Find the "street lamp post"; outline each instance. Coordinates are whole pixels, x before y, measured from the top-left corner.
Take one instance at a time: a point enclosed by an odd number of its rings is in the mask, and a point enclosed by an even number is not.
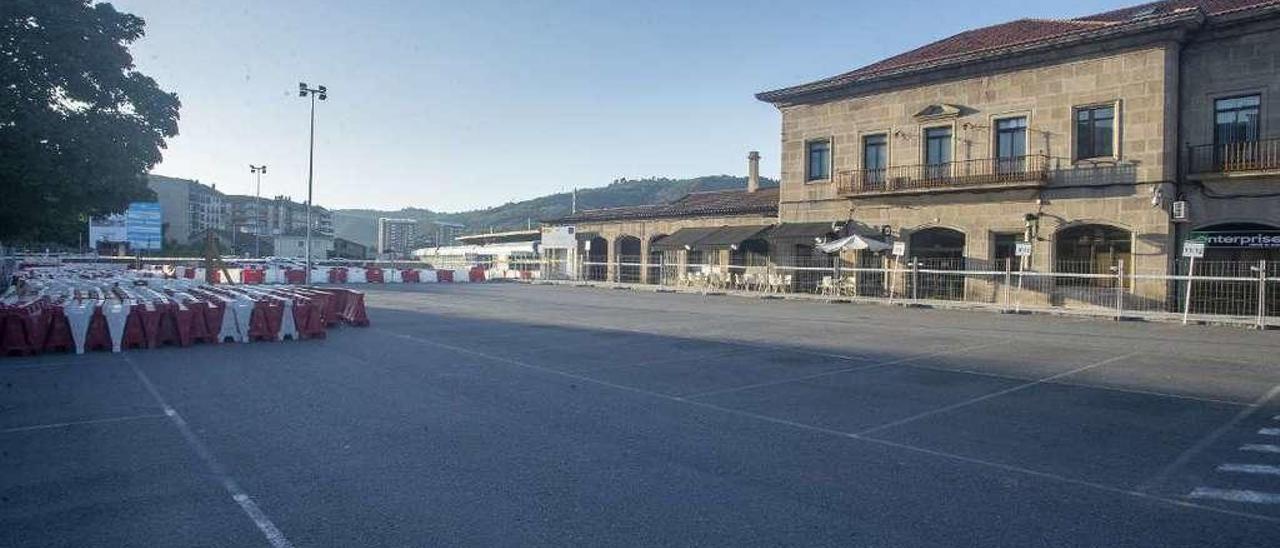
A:
[[[321,85],[316,88],[310,88],[305,82],[299,82],[299,97],[310,97],[311,101],[310,110],[310,126],[309,151],[307,209],[306,219],[307,223],[305,245],[305,256],[306,279],[309,284],[311,277],[312,243],[312,232],[313,226],[312,215],[313,193],[314,143],[315,111],[315,103],[317,98],[322,101],[327,99],[327,86]]]
[[[251,172],[256,175],[255,208],[254,210],[255,218],[254,228],[255,232],[255,257],[262,258],[260,249],[261,237],[263,235],[261,203],[260,193],[261,181],[261,176],[266,173],[267,165],[257,166],[250,164]]]

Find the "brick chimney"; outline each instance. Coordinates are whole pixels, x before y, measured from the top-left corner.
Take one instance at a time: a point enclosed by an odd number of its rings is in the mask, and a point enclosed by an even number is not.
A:
[[[758,151],[750,151],[747,158],[749,162],[749,170],[747,186],[747,192],[752,193],[756,192],[759,188],[759,165],[760,155]]]

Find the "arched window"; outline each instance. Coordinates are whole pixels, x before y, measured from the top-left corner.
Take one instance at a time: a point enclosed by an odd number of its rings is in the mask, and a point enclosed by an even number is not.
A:
[[[1068,227],[1058,231],[1055,237],[1055,271],[1066,273],[1095,274],[1107,274],[1114,273],[1113,269],[1123,261],[1125,265],[1131,265],[1132,232],[1124,229],[1104,224],[1087,224]]]
[[[616,241],[616,254],[618,265],[618,281],[622,283],[640,283],[641,274],[641,240],[633,236],[621,236]]]

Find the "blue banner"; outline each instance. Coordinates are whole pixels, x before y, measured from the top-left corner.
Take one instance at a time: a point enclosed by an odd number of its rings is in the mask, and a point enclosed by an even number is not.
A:
[[[125,213],[128,242],[132,250],[159,250],[162,246],[162,216],[160,204],[156,202],[132,202]]]

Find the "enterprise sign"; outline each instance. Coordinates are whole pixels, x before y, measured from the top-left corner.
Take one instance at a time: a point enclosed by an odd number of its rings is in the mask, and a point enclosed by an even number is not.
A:
[[[1240,232],[1193,232],[1190,239],[1200,241],[1208,248],[1243,248],[1266,249],[1280,249],[1280,231],[1242,231]]]

